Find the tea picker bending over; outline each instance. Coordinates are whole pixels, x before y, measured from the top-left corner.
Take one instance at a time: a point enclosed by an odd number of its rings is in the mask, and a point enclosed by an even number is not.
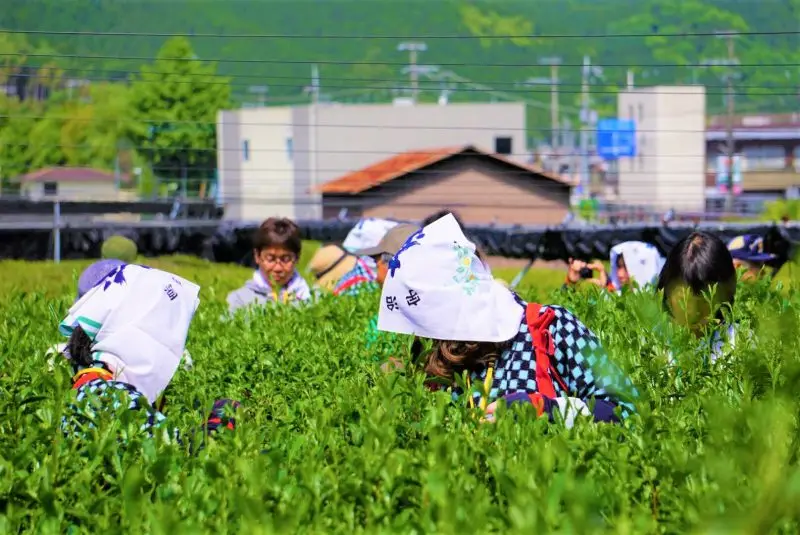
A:
[[[104,279],[109,273],[126,264],[123,260],[108,258],[97,261],[91,264],[80,274],[77,287],[77,295],[74,302],[78,301]],[[67,343],[61,343],[52,347],[46,352],[46,356],[50,357],[48,361],[48,366],[51,370],[54,368],[56,355],[61,355],[69,358]],[[193,362],[188,350],[184,350],[182,361],[183,368],[189,370],[193,368]]]
[[[389,234],[393,232],[396,228],[406,226],[393,221],[373,218],[367,218],[361,220],[350,232],[343,243],[343,247],[358,258],[356,263],[351,270],[342,277],[334,289],[335,295],[353,295],[378,289],[382,283],[382,273],[385,273],[385,263],[381,263],[380,252],[376,252]]]
[[[72,306],[59,328],[62,334],[69,337],[67,355],[75,371],[73,388],[77,395],[77,403],[73,404],[63,422],[65,431],[85,435],[100,410],[134,410],[139,415],[143,431],[150,433],[164,424],[165,417],[155,406],[170,383],[181,361],[189,326],[199,303],[199,288],[196,284],[166,272],[137,265],[121,265],[112,271]],[[220,424],[226,405],[235,407],[239,404],[223,400],[216,403],[208,424],[209,430],[214,430]]]
[[[504,398],[507,403],[522,402],[534,404],[539,415],[562,415],[569,425],[576,414],[590,415],[597,421],[616,421],[635,410],[631,402],[637,392],[619,369],[610,363],[596,336],[566,309],[558,306],[527,303],[493,279],[486,267],[476,256],[474,245],[468,241],[453,216],[448,215],[411,235],[389,263],[389,272],[383,287],[379,321],[379,330],[416,335],[434,340],[434,350],[427,356],[425,368],[428,375],[448,383],[457,398],[465,393],[452,380],[467,371],[468,386],[483,386],[482,391],[469,394],[467,400],[470,405],[478,405],[491,415],[496,400]]]

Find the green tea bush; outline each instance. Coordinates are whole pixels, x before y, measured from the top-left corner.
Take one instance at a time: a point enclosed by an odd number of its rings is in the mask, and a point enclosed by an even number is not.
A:
[[[497,424],[481,424],[445,393],[428,393],[417,375],[405,372],[383,374],[364,345],[364,328],[377,306],[376,295],[347,299],[326,298],[313,307],[269,309],[221,323],[226,292],[240,285],[248,270],[178,258],[150,262],[202,284],[201,305],[191,329],[187,347],[194,358],[194,370],[179,370],[167,393],[167,417],[177,429],[188,433],[203,421],[214,398],[231,397],[244,402],[235,433],[224,432],[199,453],[190,454],[185,446],[140,438],[121,446],[113,434],[128,422],[102,422],[92,439],[82,442],[64,439],[59,427],[71,384],[67,363],[60,361],[49,371],[44,353],[58,338],[55,327],[72,302],[79,264],[0,263],[0,533],[310,533],[512,533],[637,534],[644,533],[795,534],[800,530],[800,472],[797,459],[798,445],[800,298],[794,290],[761,283],[740,287],[734,315],[749,340],[738,344],[730,360],[706,367],[693,339],[668,323],[653,295],[608,296],[595,291],[565,293],[529,286],[520,293],[571,308],[594,330],[640,389],[639,414],[621,426],[580,423],[570,430],[534,417],[529,409],[500,412]],[[387,351],[404,357],[408,345],[402,339]],[[667,364],[671,353],[678,365]]]
[[[130,239],[123,236],[115,235],[108,238],[102,245],[101,256],[107,259],[116,259],[131,263],[135,261],[138,254],[137,244]]]

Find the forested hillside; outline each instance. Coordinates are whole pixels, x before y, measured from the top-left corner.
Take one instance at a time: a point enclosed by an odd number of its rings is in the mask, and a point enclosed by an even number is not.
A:
[[[560,56],[561,118],[577,123],[583,55],[604,68],[591,82],[591,106],[603,116],[615,113],[616,94],[631,70],[637,85],[701,83],[707,86],[709,112],[724,110],[724,76],[735,74],[736,111],[797,111],[800,77],[800,0],[536,0],[475,3],[451,0],[342,0],[240,1],[4,0],[0,16],[0,84],[12,86],[24,82],[37,88],[39,99],[17,98],[21,90],[0,92],[0,186],[13,187],[15,176],[50,165],[89,166],[123,171],[143,170],[139,188],[145,193],[171,180],[170,188],[194,179],[190,192],[200,192],[216,173],[216,111],[265,98],[269,104],[308,103],[313,64],[319,67],[322,96],[346,102],[386,101],[409,86],[404,70],[409,56],[396,47],[410,38],[426,41],[428,49],[420,54],[419,63],[439,66],[438,76],[449,73],[449,81],[421,79],[422,100],[434,100],[445,87],[454,101],[498,99],[527,101],[529,134],[534,142],[549,139],[550,107],[549,68],[538,64],[543,58]],[[727,58],[727,42],[713,33],[722,30],[739,32],[734,49],[739,68],[700,66]],[[538,86],[521,84],[531,78],[539,79]]]
[[[268,85],[271,98],[298,95],[311,81],[311,61],[319,62],[323,90],[333,93],[350,88],[384,88],[387,81],[406,80],[400,70],[409,57],[395,48],[401,39],[343,39],[239,37],[243,35],[280,34],[294,36],[348,35],[352,36],[543,35],[582,35],[635,34],[649,37],[585,38],[552,37],[505,39],[426,39],[428,50],[420,55],[420,62],[437,65],[469,79],[515,95],[547,102],[547,87],[525,89],[516,85],[527,78],[549,76],[547,68],[535,66],[541,57],[560,56],[566,65],[561,69],[563,105],[578,105],[582,56],[589,53],[594,63],[605,65],[604,80],[596,80],[595,97],[599,104],[614,102],[613,91],[624,83],[628,66],[634,70],[639,84],[704,82],[710,88],[709,108],[722,106],[722,70],[696,67],[702,60],[723,58],[727,54],[724,40],[711,37],[662,37],[658,34],[710,32],[729,29],[743,32],[786,31],[794,34],[745,36],[736,40],[736,56],[743,65],[736,96],[741,109],[784,110],[797,108],[800,65],[800,0],[547,0],[468,2],[449,0],[325,0],[255,1],[207,0],[144,1],[84,0],[67,1],[5,0],[0,16],[0,27],[9,30],[214,34],[222,37],[192,38],[192,45],[202,59],[219,59],[219,72],[232,76],[233,95],[247,95],[249,86]],[[60,58],[66,65],[82,71],[72,74],[89,79],[120,77],[154,56],[166,38],[162,36],[90,36],[36,34],[27,36],[33,45],[53,48],[60,54],[81,59]],[[455,98],[474,99],[486,96],[459,84]],[[87,55],[104,57],[97,60],[84,60]],[[365,99],[376,92],[361,92]]]

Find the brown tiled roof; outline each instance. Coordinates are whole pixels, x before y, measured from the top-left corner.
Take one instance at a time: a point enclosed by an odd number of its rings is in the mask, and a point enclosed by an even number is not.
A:
[[[535,175],[558,182],[566,186],[572,186],[571,182],[554,174],[549,173],[534,166],[524,165],[499,155],[486,152],[472,146],[450,147],[404,152],[359,170],[330,181],[316,188],[317,192],[327,194],[348,194],[355,195],[400,177],[419,170],[449,158],[464,154],[477,155],[499,161]]]
[[[68,167],[48,167],[17,177],[17,180],[21,182],[114,182],[115,176],[113,172],[90,168]],[[128,176],[121,173],[120,178],[121,182],[127,182]]]

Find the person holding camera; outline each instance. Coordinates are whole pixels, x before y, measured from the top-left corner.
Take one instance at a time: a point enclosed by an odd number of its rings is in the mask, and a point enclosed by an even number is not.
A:
[[[612,291],[614,290],[604,266],[601,262],[588,262],[574,258],[568,258],[568,270],[565,282],[563,288],[572,288],[580,282],[584,281]],[[597,277],[593,276],[597,271]]]
[[[614,246],[610,251],[610,260],[611,272],[607,273],[604,266],[601,262],[595,262],[587,263],[578,259],[570,258],[568,272],[565,287],[573,286],[582,280],[586,280],[611,292],[620,293],[624,287],[642,287],[654,284],[664,264],[665,260],[654,245],[648,243],[636,241],[627,241]],[[594,278],[594,271],[598,271],[598,276]]]

